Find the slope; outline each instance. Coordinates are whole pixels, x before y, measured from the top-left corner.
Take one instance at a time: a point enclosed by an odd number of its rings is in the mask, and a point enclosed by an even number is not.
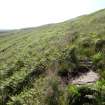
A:
[[[104,79],[105,69],[105,31],[105,11],[104,9],[97,12],[87,15],[82,16],[60,23],[54,24],[50,24],[34,28],[30,28],[18,30],[14,30],[0,33],[0,95],[0,104],[3,105],[71,105],[76,105],[76,103],[79,99],[84,98],[86,94],[83,97],[77,94],[79,92],[81,94],[81,87],[77,88],[66,81],[63,81],[76,76],[82,70],[86,69],[90,70],[91,69],[100,74],[100,80],[93,86],[89,86],[90,91],[91,91],[90,87],[96,91],[101,88],[103,93],[99,97],[95,94],[95,98],[101,98],[98,102],[94,101],[94,105],[97,103],[103,102],[104,104],[105,100],[103,98],[105,93],[103,92],[105,88],[103,89],[105,81]],[[70,104],[70,99],[76,98],[75,102]],[[92,62],[92,64],[88,66],[88,62]],[[84,90],[88,89],[88,86],[82,89]],[[81,105],[84,102],[80,101]],[[70,93],[73,91],[75,93]],[[93,100],[91,104],[93,105]],[[69,96],[72,94],[73,96]],[[72,75],[70,74],[75,73]]]

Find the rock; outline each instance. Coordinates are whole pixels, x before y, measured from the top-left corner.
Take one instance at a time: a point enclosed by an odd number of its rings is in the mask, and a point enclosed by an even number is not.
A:
[[[92,71],[90,71],[86,73],[85,74],[78,77],[79,78],[73,78],[75,79],[70,82],[73,84],[78,84],[76,85],[80,84],[78,85],[85,84],[89,84],[90,82],[90,84],[95,82],[99,79],[99,75],[96,73]]]

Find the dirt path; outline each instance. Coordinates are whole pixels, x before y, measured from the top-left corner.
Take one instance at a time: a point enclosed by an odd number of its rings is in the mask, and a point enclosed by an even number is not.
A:
[[[74,78],[71,82],[73,84],[81,85],[84,84],[90,84],[95,82],[99,79],[99,75],[96,73],[92,71],[88,71],[88,72],[84,74],[79,76],[78,78]]]

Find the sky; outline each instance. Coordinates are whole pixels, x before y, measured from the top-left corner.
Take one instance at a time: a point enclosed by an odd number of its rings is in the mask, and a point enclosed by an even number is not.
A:
[[[52,23],[56,23],[64,21],[81,15],[88,14],[92,12],[97,11],[97,10],[105,8],[105,0],[0,0],[0,29],[17,29],[29,27],[34,27],[46,24]]]

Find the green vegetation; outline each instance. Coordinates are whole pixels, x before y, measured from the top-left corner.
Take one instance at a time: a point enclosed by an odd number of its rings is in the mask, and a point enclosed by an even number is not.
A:
[[[17,30],[2,32],[0,34],[0,105],[105,105],[105,9],[99,11],[92,14],[88,15],[81,16],[61,23],[45,25],[40,27],[32,28]],[[88,84],[81,86],[72,85],[72,84],[68,82],[69,78],[72,78],[70,74],[73,76],[77,75],[77,72],[82,68],[91,69],[96,72],[100,74],[100,80],[93,84],[88,85]]]

